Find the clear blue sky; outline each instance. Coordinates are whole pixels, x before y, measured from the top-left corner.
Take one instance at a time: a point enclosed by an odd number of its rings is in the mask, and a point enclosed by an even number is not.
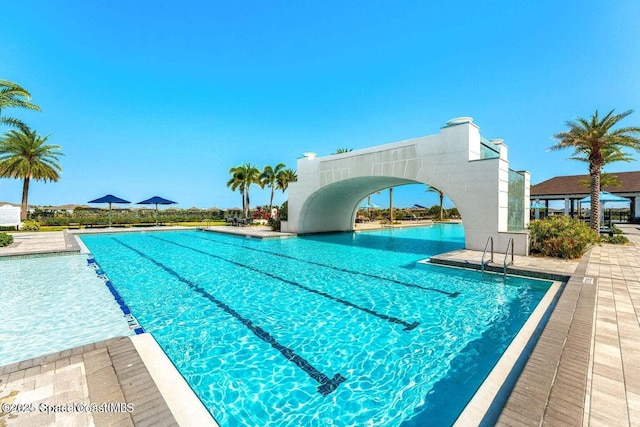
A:
[[[340,148],[360,148],[437,133],[449,118],[471,115],[485,138],[502,138],[509,147],[510,168],[531,171],[533,184],[557,175],[586,173],[586,165],[566,160],[572,152],[547,152],[553,134],[565,129],[564,121],[596,111],[640,109],[640,1],[563,1],[512,2],[340,1],[187,1],[3,1],[0,31],[0,79],[16,82],[30,90],[42,113],[6,109],[3,114],[20,118],[63,150],[61,180],[56,183],[32,183],[29,204],[80,204],[109,193],[137,202],[156,194],[179,202],[179,207],[229,207],[241,205],[240,195],[227,190],[228,168],[247,162],[261,166],[282,162],[295,169],[297,157],[308,150],[325,156]],[[396,189],[395,206],[434,205],[438,198],[418,185]],[[0,201],[20,202],[21,181],[0,180]],[[252,186],[252,205],[268,203],[268,191]],[[638,161],[611,165],[610,171],[640,170]],[[640,110],[623,121],[623,125],[640,125]],[[375,204],[389,203],[387,193],[373,197]],[[278,193],[276,202],[284,202],[286,195]]]

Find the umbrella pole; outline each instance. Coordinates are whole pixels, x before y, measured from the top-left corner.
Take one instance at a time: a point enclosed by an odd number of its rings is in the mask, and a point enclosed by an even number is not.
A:
[[[111,211],[112,205],[113,204],[109,203],[109,212],[108,216],[109,224],[109,228],[111,228],[112,222]]]
[[[155,207],[155,224],[157,228],[158,225],[158,205],[156,202]]]

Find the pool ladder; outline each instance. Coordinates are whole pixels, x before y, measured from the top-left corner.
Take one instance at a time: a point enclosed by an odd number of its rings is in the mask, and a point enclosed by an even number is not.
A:
[[[503,264],[504,274],[505,280],[507,277],[507,266],[509,265],[513,265],[514,263],[514,239],[510,238],[507,245],[507,250],[506,250]],[[507,258],[509,253],[509,247],[511,247],[511,260],[508,264],[507,262]]]
[[[494,262],[494,241],[492,235],[488,239],[484,249],[481,261],[481,270],[484,275],[486,265]],[[514,239],[510,238],[508,242],[503,263],[503,271],[505,279],[507,278],[507,267],[514,264]],[[487,249],[490,248],[491,259],[485,263],[485,257],[487,253]],[[511,248],[511,258],[510,262],[506,262],[509,254],[509,248]]]
[[[481,268],[483,275],[485,271],[485,265],[489,263],[493,263],[494,261],[494,243],[493,238],[491,235],[488,239],[486,244],[484,250],[481,261]],[[485,256],[486,254],[490,243],[491,253],[491,257],[490,261],[486,262],[485,261]]]

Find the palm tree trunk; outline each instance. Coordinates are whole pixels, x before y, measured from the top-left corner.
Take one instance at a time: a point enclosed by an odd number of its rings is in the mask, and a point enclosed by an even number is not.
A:
[[[273,208],[273,203],[274,193],[275,189],[273,184],[269,187],[271,188],[271,192],[269,210],[269,217],[271,217],[271,213]]]
[[[590,182],[591,212],[590,227],[597,232],[601,231],[600,230],[600,202],[599,198],[600,180],[600,170],[596,167],[592,167],[590,170]]]
[[[245,214],[245,218],[249,218],[250,208],[250,202],[249,189],[247,186],[246,191],[246,199]]]
[[[27,220],[28,206],[28,201],[29,181],[30,181],[29,177],[26,177],[23,182],[22,202],[21,209],[21,221],[23,221]]]
[[[243,187],[242,192],[242,209],[243,213],[246,212],[246,191]]]
[[[440,221],[443,221],[443,198],[444,196],[442,192],[439,193],[440,203]]]

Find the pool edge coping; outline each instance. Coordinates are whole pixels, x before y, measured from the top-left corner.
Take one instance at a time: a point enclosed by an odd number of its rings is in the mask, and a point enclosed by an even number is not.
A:
[[[507,272],[531,278],[551,280],[558,278],[562,286],[557,298],[540,328],[539,335],[518,361],[518,366],[514,366],[511,373],[512,378],[508,378],[496,396],[478,426],[509,425],[534,422],[530,425],[541,425],[548,418],[557,419],[558,410],[566,415],[571,412],[563,406],[574,405],[580,409],[580,417],[576,414],[576,419],[585,419],[588,390],[587,378],[589,360],[583,362],[584,354],[576,359],[576,348],[591,344],[593,337],[593,324],[595,317],[595,297],[597,285],[597,278],[587,273],[593,248],[590,248],[580,259],[574,271],[564,273],[552,273],[535,267],[509,268]],[[419,262],[446,267],[481,270],[480,261],[441,259],[433,260],[433,258]],[[566,392],[567,387],[577,389],[570,397],[558,398],[558,393]],[[580,329],[588,329],[588,337],[579,331],[573,332]],[[593,283],[584,281],[589,277],[595,279]],[[503,268],[499,268],[499,272],[503,273]],[[535,385],[535,391],[529,388]],[[435,256],[441,257],[447,253]]]
[[[533,349],[512,388],[507,394],[504,401],[497,410],[493,421],[498,424],[510,423],[523,416],[539,425],[566,420],[566,416],[578,408],[574,418],[584,424],[587,409],[586,401],[589,396],[587,380],[589,373],[590,354],[592,350],[598,281],[598,277],[587,273],[593,247],[582,256],[577,267],[567,282],[559,299],[536,345]],[[523,407],[520,397],[533,381],[537,384],[537,393],[528,399],[527,405]],[[592,278],[593,282],[585,282],[586,278]],[[558,419],[558,412],[565,414]],[[568,389],[574,392],[567,393]]]
[[[476,391],[452,426],[459,427],[474,425],[483,425],[483,421],[497,409],[501,411],[505,392],[508,395],[515,384],[533,348],[537,343],[559,298],[561,297],[565,282],[554,281],[536,307]]]
[[[129,337],[134,346],[175,419],[179,425],[196,425],[204,427],[219,427],[219,425],[169,358],[154,338],[149,332]]]

